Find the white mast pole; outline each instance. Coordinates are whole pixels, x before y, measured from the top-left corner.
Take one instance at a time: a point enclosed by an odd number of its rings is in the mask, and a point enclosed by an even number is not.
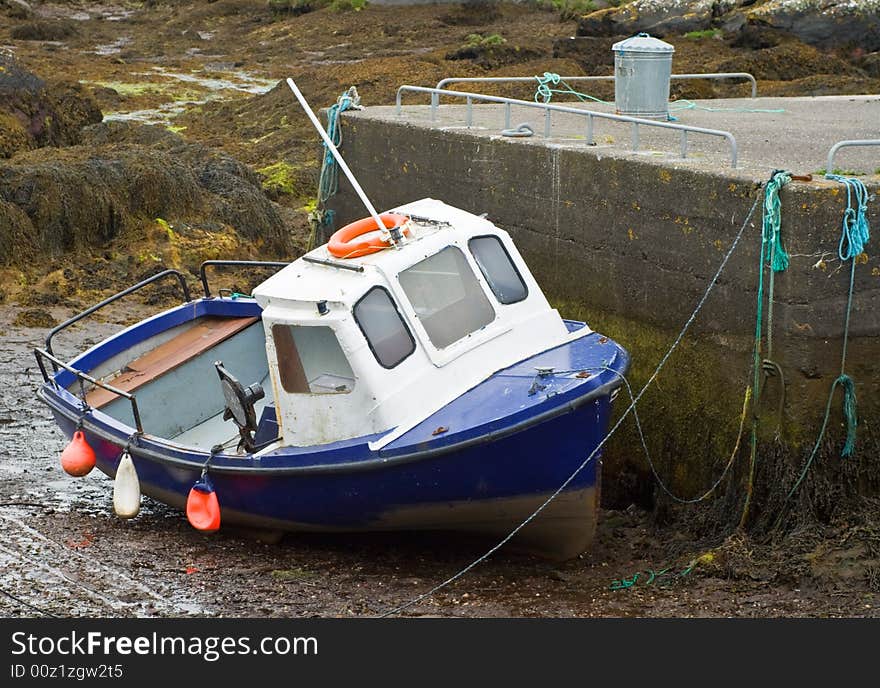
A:
[[[292,78],[287,78],[286,81],[326,145],[332,153],[335,159],[346,176],[366,208],[377,224],[377,229],[386,230],[385,226],[375,208],[370,201],[331,139],[321,124]]]

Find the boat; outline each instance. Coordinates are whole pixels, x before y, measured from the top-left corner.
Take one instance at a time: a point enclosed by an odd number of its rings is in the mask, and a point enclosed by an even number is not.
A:
[[[558,559],[572,558],[589,547],[597,526],[602,448],[614,398],[630,362],[625,348],[581,322],[564,319],[549,303],[509,235],[486,218],[427,197],[344,227],[327,242],[288,264],[208,260],[199,270],[204,294],[192,299],[184,274],[168,269],[107,299],[53,328],[35,355],[44,378],[38,394],[71,442],[61,461],[70,474],[84,474],[93,465],[115,480],[114,497],[134,494],[135,504],[116,508],[124,518],[136,515],[141,493],[186,512],[193,526],[209,532],[230,524],[274,531],[455,531],[503,538],[544,506],[512,540],[514,547]],[[53,353],[52,340],[71,325],[162,278],[180,281],[183,303],[121,330],[66,362]],[[211,291],[207,270],[223,266],[270,265],[278,270],[247,295]]]

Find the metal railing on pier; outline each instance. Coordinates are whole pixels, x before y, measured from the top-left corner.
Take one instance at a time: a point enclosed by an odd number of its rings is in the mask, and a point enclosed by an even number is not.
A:
[[[538,109],[544,112],[544,137],[549,138],[551,134],[552,120],[552,113],[562,113],[586,118],[586,145],[594,145],[594,119],[614,121],[629,124],[631,129],[631,150],[639,151],[640,127],[650,127],[671,130],[679,132],[680,155],[683,159],[687,157],[689,144],[688,135],[694,134],[725,138],[730,146],[730,159],[732,168],[737,168],[737,144],[734,135],[727,131],[703,128],[679,123],[646,119],[548,103],[542,103],[461,91],[406,85],[401,85],[397,91],[396,110],[398,117],[402,112],[402,93],[423,93],[431,96],[430,111],[431,123],[436,122],[440,97],[463,98],[466,102],[466,126],[473,126],[473,102],[495,103],[504,105],[504,129],[511,129],[511,112],[513,106]]]
[[[750,82],[751,92],[751,98],[757,98],[757,81],[752,74],[744,72],[727,72],[719,73],[672,74],[669,79],[676,80],[691,80],[704,79],[708,80],[731,79],[744,79]],[[435,88],[440,89],[447,88],[449,84],[470,83],[510,83],[527,82],[538,83],[536,77],[532,76],[522,77],[449,77],[442,79],[436,84]],[[559,80],[567,82],[615,81],[615,75],[606,76],[561,76]]]
[[[838,142],[831,147],[827,156],[826,169],[826,173],[833,173],[834,167],[834,159],[838,151],[843,148],[848,147],[880,146],[880,140],[844,140]]]

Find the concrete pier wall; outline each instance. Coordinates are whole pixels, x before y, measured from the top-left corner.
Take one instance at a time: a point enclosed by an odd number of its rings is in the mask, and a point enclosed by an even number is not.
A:
[[[583,318],[627,347],[634,356],[633,383],[636,387],[646,379],[696,305],[759,193],[756,174],[720,169],[694,169],[650,156],[607,155],[568,143],[533,145],[465,129],[433,129],[392,117],[370,117],[369,111],[345,118],[344,156],[377,207],[384,210],[428,195],[489,218],[511,234],[547,295],[566,317]],[[812,447],[821,422],[830,385],[840,372],[844,317],[850,271],[836,256],[846,195],[841,185],[822,180],[809,183],[791,182],[782,192],[784,243],[792,256],[789,270],[776,276],[773,310],[772,357],[784,371],[784,380],[768,379],[759,409],[761,436],[794,472]],[[709,483],[729,458],[739,426],[744,391],[750,376],[755,327],[761,224],[760,204],[740,243],[685,342],[645,398],[639,410],[657,466],[675,489],[690,495]],[[874,424],[880,402],[880,262],[869,246],[856,268],[847,371],[856,381],[859,401],[859,461],[880,462]],[[609,499],[635,499],[644,487],[645,460],[634,429],[629,427],[612,443],[606,461],[606,489]],[[332,201],[339,226],[366,214],[342,176],[339,193]],[[842,429],[839,396],[833,406],[826,456],[837,463]],[[872,467],[864,464],[857,489],[871,493],[880,489]],[[870,221],[880,233],[879,202],[870,211]]]

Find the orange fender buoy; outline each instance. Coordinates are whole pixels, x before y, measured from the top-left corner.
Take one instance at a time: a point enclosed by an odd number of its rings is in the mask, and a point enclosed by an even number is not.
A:
[[[217,531],[220,526],[220,508],[216,493],[207,476],[203,476],[191,489],[188,496],[186,506],[186,513],[189,523],[198,530],[209,532]]]
[[[390,244],[380,234],[358,241],[354,241],[359,237],[379,230],[373,217],[367,217],[349,224],[336,231],[331,237],[328,244],[328,250],[333,257],[345,259],[365,256],[388,248]],[[387,230],[402,228],[404,234],[408,236],[410,231],[406,224],[409,220],[407,216],[396,213],[384,213],[379,216]]]
[[[78,429],[75,432],[70,442],[61,454],[61,465],[65,472],[74,477],[81,477],[86,475],[94,468],[96,461],[95,453],[87,441],[82,430]]]

